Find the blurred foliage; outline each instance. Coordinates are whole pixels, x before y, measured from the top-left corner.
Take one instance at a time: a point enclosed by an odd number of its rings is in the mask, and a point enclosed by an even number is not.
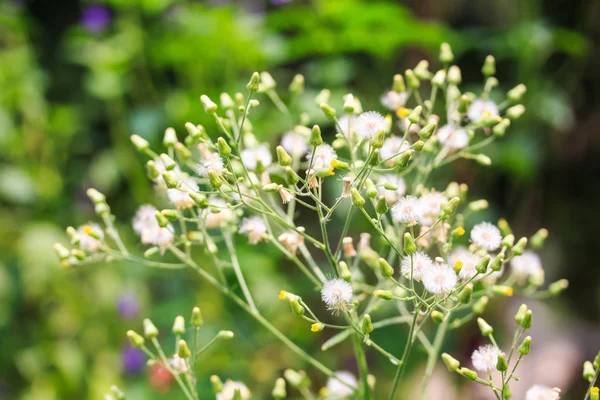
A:
[[[3,1],[0,7],[0,227],[0,399],[99,399],[110,384],[124,381],[131,398],[161,398],[150,387],[144,371],[130,368],[124,333],[127,328],[139,328],[142,317],[149,316],[166,332],[177,314],[188,314],[194,305],[201,305],[207,321],[206,339],[221,328],[236,331],[236,345],[216,350],[200,366],[200,377],[212,374],[246,380],[259,392],[267,390],[282,368],[303,368],[295,358],[246,319],[238,317],[237,309],[187,275],[148,271],[134,265],[105,266],[70,272],[61,271],[52,251],[52,243],[65,240],[61,226],[82,224],[92,217],[91,207],[82,194],[91,185],[106,193],[117,214],[125,224],[136,206],[153,198],[141,164],[127,138],[133,132],[157,143],[167,125],[180,130],[186,121],[205,124],[210,131],[213,123],[203,114],[198,98],[203,92],[216,98],[221,91],[235,92],[243,87],[252,71],[269,69],[281,86],[286,86],[295,73],[304,73],[309,87],[302,101],[307,102],[323,87],[331,88],[334,105],[341,105],[341,95],[349,89],[360,95],[366,109],[377,108],[380,94],[391,84],[391,75],[413,66],[420,56],[434,56],[442,40],[451,42],[467,83],[478,84],[480,63],[488,52],[496,56],[502,92],[522,81],[528,85],[527,112],[507,138],[493,149],[494,167],[477,176],[465,164],[457,164],[455,174],[520,221],[516,229],[526,233],[547,222],[551,231],[561,232],[569,223],[548,209],[556,206],[564,214],[574,210],[560,204],[562,198],[577,208],[577,201],[557,193],[539,209],[529,197],[548,189],[538,180],[556,172],[555,162],[565,156],[561,143],[577,129],[577,109],[593,112],[585,71],[594,46],[587,33],[553,24],[537,2],[523,2],[516,14],[499,6],[495,8],[506,21],[494,25],[482,11],[478,24],[456,22],[457,30],[433,18],[428,21],[398,2],[361,0],[227,3],[174,0],[108,0],[96,3],[72,0],[63,3]],[[248,280],[265,296],[258,301],[300,346],[318,351],[318,340],[279,308],[272,295],[288,281],[297,284],[297,275],[273,253],[242,247],[243,259],[255,268]],[[289,128],[290,121],[277,115],[255,127],[256,134],[272,138]],[[584,270],[589,248],[583,248],[570,279],[580,279],[579,288],[589,288]],[[557,261],[550,263],[549,280],[566,272],[559,262],[568,258],[557,234]],[[579,299],[578,310],[597,310],[600,299],[593,291]],[[337,359],[325,352],[324,361],[341,368],[353,368],[353,359]],[[102,7],[94,22],[79,16],[98,4]],[[595,226],[582,217],[582,232],[592,232]],[[437,17],[451,19],[450,1]],[[313,303],[309,285],[298,291]],[[500,214],[499,209],[488,210],[491,219]],[[203,395],[210,393],[206,378]],[[561,182],[571,183],[568,173]]]

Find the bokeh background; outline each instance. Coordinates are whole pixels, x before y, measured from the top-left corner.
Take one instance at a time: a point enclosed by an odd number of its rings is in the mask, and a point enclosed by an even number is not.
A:
[[[127,346],[124,331],[140,328],[143,317],[150,317],[167,333],[176,314],[189,315],[193,306],[200,305],[207,323],[201,334],[206,340],[220,329],[234,330],[237,339],[227,346],[217,346],[201,358],[198,369],[203,398],[210,398],[209,375],[243,380],[263,399],[285,368],[308,368],[273,338],[191,272],[155,272],[133,264],[96,265],[69,272],[59,268],[51,244],[66,241],[63,227],[82,224],[95,217],[84,190],[93,186],[106,193],[130,247],[142,251],[127,225],[138,205],[155,199],[140,158],[129,143],[128,135],[138,133],[158,146],[167,125],[183,133],[186,120],[213,128],[200,107],[199,95],[241,91],[253,71],[269,70],[284,89],[296,72],[306,75],[308,98],[327,86],[340,106],[341,95],[350,91],[361,97],[365,109],[380,109],[379,97],[391,84],[391,76],[413,66],[423,57],[434,61],[441,41],[451,43],[467,87],[481,86],[480,66],[487,53],[496,55],[500,93],[523,81],[529,89],[524,101],[529,112],[509,129],[511,133],[490,149],[494,165],[484,169],[463,161],[438,177],[440,184],[452,178],[469,184],[473,198],[488,198],[492,206],[482,216],[493,221],[505,215],[518,235],[530,235],[540,227],[549,228],[550,236],[542,254],[548,282],[565,276],[571,284],[561,298],[529,303],[536,315],[533,353],[521,370],[521,382],[515,386],[515,398],[520,399],[526,386],[536,382],[561,387],[567,399],[582,399],[587,384],[581,379],[581,362],[592,358],[600,348],[600,269],[598,265],[600,161],[600,2],[593,0],[422,0],[416,1],[318,0],[267,1],[121,0],[89,1],[3,0],[0,9],[0,399],[99,399],[114,382],[136,399],[181,398],[166,375],[145,369],[143,356]],[[280,288],[292,288],[313,304],[319,303],[308,282],[268,246],[251,247],[240,245],[246,273],[264,314],[293,339],[335,369],[355,370],[349,346],[341,346],[335,352],[319,354],[323,336],[311,334],[276,298]],[[428,398],[445,398],[478,399],[484,395],[439,368]],[[524,299],[516,298],[493,303],[486,312],[486,319],[507,328],[501,340],[510,342],[512,313]],[[473,323],[459,335],[450,335],[444,348],[465,361],[481,340]],[[286,126],[266,98],[261,100],[269,114],[254,122],[257,136],[274,141]],[[378,331],[375,340],[399,354],[406,338],[400,328]],[[393,372],[378,355],[368,355],[380,385],[388,385]],[[410,398],[411,383],[418,383],[422,365],[416,363],[402,391]],[[160,338],[169,349],[174,340],[164,333]],[[316,388],[325,382],[309,369]]]

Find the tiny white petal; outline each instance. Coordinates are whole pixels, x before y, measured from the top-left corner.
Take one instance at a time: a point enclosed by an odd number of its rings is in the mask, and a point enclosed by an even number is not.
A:
[[[396,111],[405,105],[408,96],[408,92],[403,92],[399,93],[392,90],[390,90],[381,97],[381,101],[382,105],[392,111]]]

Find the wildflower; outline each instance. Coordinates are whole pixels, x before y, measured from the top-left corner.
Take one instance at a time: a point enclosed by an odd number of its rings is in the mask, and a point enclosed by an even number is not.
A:
[[[241,382],[237,381],[227,380],[223,386],[222,390],[216,395],[216,400],[233,400],[237,389],[238,390],[242,400],[247,400],[251,398],[251,394],[249,390],[246,385]]]
[[[476,121],[482,118],[487,118],[499,116],[499,111],[498,107],[495,102],[490,100],[478,99],[471,103],[469,107],[467,112],[468,118],[472,121]]]
[[[327,393],[330,398],[339,399],[348,397],[352,395],[354,391],[352,388],[358,388],[358,384],[357,380],[353,374],[347,371],[339,371],[335,372],[335,377],[330,377],[327,382]],[[345,382],[348,386],[344,385]]]
[[[433,224],[438,218],[440,214],[442,205],[448,203],[448,199],[443,193],[437,192],[433,190],[422,195],[419,199],[421,210],[419,221],[420,224],[429,226]]]
[[[397,202],[406,192],[406,185],[403,179],[394,174],[385,174],[380,176],[377,182],[378,190],[378,195],[383,196],[388,204],[392,204]],[[384,187],[385,183],[394,185],[397,188],[394,190],[389,190]]]
[[[526,277],[536,273],[542,269],[541,259],[538,255],[531,251],[525,251],[522,255],[514,257],[511,262],[511,266],[514,273],[519,277]]]
[[[405,224],[408,226],[412,226],[416,225],[419,218],[420,210],[420,206],[419,202],[417,198],[413,196],[406,196],[397,201],[392,208],[392,216],[395,221]]]
[[[85,28],[87,30],[92,33],[98,33],[103,31],[107,28],[110,23],[112,18],[110,10],[105,6],[101,4],[93,4],[86,7],[83,11],[81,18],[81,23]]]
[[[213,171],[219,176],[221,176],[223,171],[223,160],[217,153],[213,153],[209,152],[207,156],[202,160],[200,162],[197,168],[197,170],[200,176],[207,177],[209,172]]]
[[[405,105],[408,96],[407,92],[401,92],[399,93],[393,90],[390,90],[381,97],[381,101],[382,105],[390,110],[395,112]]]
[[[308,149],[308,144],[307,140],[305,136],[299,133],[292,131],[285,133],[281,141],[281,146],[289,153],[294,157],[298,157],[302,156],[307,153]]]
[[[422,280],[426,290],[434,294],[448,294],[456,285],[457,281],[457,277],[452,268],[448,267],[448,265],[444,263],[442,259],[438,258],[434,264],[423,272]]]
[[[327,306],[327,308],[335,313],[342,312],[349,310],[350,308],[353,295],[353,290],[351,285],[347,282],[341,279],[332,279],[325,283],[321,291],[321,296],[323,301]]]
[[[233,219],[233,211],[227,207],[227,203],[223,199],[215,197],[211,197],[208,202],[216,209],[212,210],[208,209],[204,210],[203,214],[205,218],[205,224],[207,228],[216,228],[221,226],[225,223]]]
[[[176,207],[181,209],[193,207],[195,204],[194,200],[190,197],[189,192],[197,192],[199,189],[198,185],[195,180],[191,177],[183,176],[179,188],[167,189],[167,195],[169,199]]]
[[[299,233],[295,231],[288,231],[290,232],[285,232],[279,235],[278,240],[285,248],[293,254],[295,254],[299,246],[304,243],[304,237]],[[298,227],[297,229],[302,232],[304,231],[304,227]]]
[[[384,140],[383,145],[380,150],[380,158],[383,160],[387,160],[385,164],[390,166],[394,164],[394,160],[396,160],[399,156],[402,153],[410,148],[410,144],[408,142],[397,136],[392,136]]]
[[[371,234],[365,232],[360,234],[360,238],[358,247],[360,251],[369,250],[371,250],[370,242],[371,236]]]
[[[353,239],[350,237],[344,237],[342,241],[343,251],[344,257],[347,258],[355,257],[357,254],[355,248],[353,244]]]
[[[246,234],[248,237],[248,242],[254,245],[260,242],[264,237],[267,231],[267,227],[265,223],[262,218],[258,217],[252,217],[248,218],[243,218],[239,232],[241,234]]]
[[[368,140],[372,139],[378,132],[387,130],[386,125],[385,119],[382,115],[377,112],[373,111],[369,111],[361,114],[358,118],[356,125],[356,131],[359,136],[363,139]]]
[[[314,149],[314,158],[312,152],[308,152],[307,159],[311,168],[317,170],[323,168],[330,168],[331,160],[337,159],[337,155],[334,149],[330,145],[326,144],[321,144]]]
[[[137,373],[145,367],[146,361],[146,357],[143,351],[128,344],[121,353],[121,357],[123,368],[127,373]]]
[[[501,232],[496,226],[492,224],[487,222],[483,222],[478,224],[474,226],[471,232],[471,240],[475,245],[488,251],[493,251],[499,248],[501,244],[502,238]]]
[[[347,176],[342,179],[342,193],[341,197],[346,198],[351,196],[351,190],[353,181],[353,177]]]
[[[336,127],[338,133],[342,133],[346,138],[351,138],[356,131],[357,117],[353,115],[343,115],[338,121],[339,127]],[[340,132],[340,128],[343,130]]]
[[[278,193],[279,193],[283,204],[286,204],[294,198],[294,196],[291,192],[284,188],[282,187],[284,186],[279,185],[278,189]]]
[[[468,280],[474,276],[475,276],[477,272],[475,268],[479,262],[481,262],[482,258],[481,256],[471,253],[464,247],[459,247],[449,254],[449,261],[450,267],[454,268],[457,263],[460,263],[461,267],[458,275],[459,279],[464,280]],[[483,276],[479,276],[476,278],[480,278]]]
[[[266,144],[265,144],[250,148],[247,148],[242,151],[240,155],[242,161],[246,167],[250,170],[255,170],[259,163],[264,167],[268,167],[272,162],[272,156]]]
[[[79,238],[79,244],[81,248],[86,251],[93,252],[98,251],[102,243],[102,239],[104,238],[104,233],[99,225],[95,223],[91,223],[81,226],[77,229],[77,233]]]
[[[472,357],[472,362],[475,369],[483,374],[488,375],[492,373],[496,368],[497,361],[499,356],[501,352],[498,348],[492,345],[484,345],[486,346],[481,346],[473,352]]]
[[[172,358],[168,359],[169,364],[172,369],[179,373],[186,373],[188,370],[188,365],[186,359],[182,358],[177,354],[174,354]]]
[[[407,256],[402,259],[401,266],[401,272],[404,277],[411,280],[411,269],[413,274],[412,276],[415,281],[419,282],[423,280],[424,273],[434,265],[431,259],[427,254],[423,252],[418,251],[412,254],[412,261],[410,256]]]
[[[451,125],[443,125],[437,132],[437,137],[440,143],[444,146],[450,150],[458,150],[463,148],[467,146],[469,141],[469,137],[467,133],[464,129],[458,128]]]
[[[559,388],[551,388],[547,386],[543,385],[539,385],[535,384],[525,393],[525,400],[560,400],[560,392],[561,392]]]

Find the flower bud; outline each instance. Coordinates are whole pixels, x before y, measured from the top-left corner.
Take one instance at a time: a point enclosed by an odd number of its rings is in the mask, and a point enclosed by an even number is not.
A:
[[[362,319],[361,328],[361,329],[364,334],[368,334],[372,332],[374,328],[373,327],[370,315],[369,314],[365,314]]]
[[[433,122],[428,124],[420,130],[419,135],[422,140],[426,140],[430,138],[435,130],[437,126],[437,124]]]
[[[177,164],[173,161],[171,157],[164,153],[160,155],[160,158],[164,165],[166,170],[169,171],[173,170],[176,166]]]
[[[320,178],[324,178],[335,175],[334,169],[330,167],[328,168],[320,168],[316,171],[315,175]]]
[[[600,396],[600,388],[598,387],[592,387],[590,390],[590,400],[599,400]]]
[[[408,231],[404,235],[404,252],[408,254],[411,254],[415,252],[417,248],[416,244],[413,237],[412,236]]]
[[[438,324],[439,324],[444,321],[445,316],[442,312],[435,310],[434,309],[431,313],[431,317],[434,322]]]
[[[384,196],[379,196],[379,197],[376,204],[376,212],[381,215],[386,214],[389,209],[386,200]]]
[[[283,167],[292,165],[292,158],[286,151],[282,146],[277,146],[276,151],[277,156],[279,164],[279,165]]]
[[[292,81],[289,86],[289,91],[296,96],[301,94],[304,90],[304,85],[305,81],[304,76],[300,74],[296,74],[293,78]]]
[[[456,372],[459,368],[460,366],[460,362],[453,357],[447,353],[443,353],[442,355],[442,359],[448,370],[452,372]]]
[[[227,157],[229,156],[231,152],[231,148],[223,137],[219,137],[217,140],[217,147],[219,155],[223,157]]]
[[[351,190],[351,197],[353,205],[359,208],[361,208],[364,206],[365,202],[364,198],[361,195],[357,189],[353,188]]]
[[[215,375],[211,375],[210,379],[214,393],[220,393],[223,389],[223,384],[219,377]]]
[[[346,262],[342,261],[340,261],[338,265],[339,265],[340,277],[344,280],[348,282],[350,282],[352,275],[350,271]]]
[[[406,82],[409,89],[414,90],[419,88],[420,84],[419,78],[416,75],[413,70],[409,69],[408,68],[405,72]]]
[[[201,311],[199,307],[194,307],[192,311],[192,316],[190,322],[192,326],[197,328],[203,325],[204,322],[202,316]]]
[[[321,104],[322,103],[326,103],[329,101],[331,93],[328,89],[324,89],[316,96],[315,101],[315,102],[317,106]]]
[[[522,104],[518,104],[507,109],[506,112],[506,116],[511,120],[515,120],[519,118],[524,114],[526,110],[524,106]]]
[[[478,317],[477,322],[478,326],[483,336],[490,336],[493,332],[493,328],[483,319]]]
[[[138,151],[142,152],[148,149],[149,147],[149,142],[140,136],[136,134],[135,134],[130,137],[131,141]]]
[[[541,248],[543,245],[548,236],[548,230],[543,228],[539,230],[530,238],[530,243],[532,248],[537,249]]]
[[[336,110],[323,101],[319,106],[325,115],[328,119],[334,119],[336,115]]]
[[[455,213],[457,206],[460,202],[460,198],[458,197],[452,197],[448,202],[448,203],[442,205],[441,207],[443,215],[447,218]]]
[[[477,380],[478,376],[476,372],[470,369],[462,367],[459,371],[458,371],[461,375],[473,381]]]
[[[465,233],[464,227],[460,226],[458,227],[452,231],[451,232],[451,236],[454,238],[462,237]]]
[[[234,333],[232,331],[226,330],[223,330],[219,331],[216,337],[218,338],[216,339],[221,339],[228,340],[233,338],[234,337]]]
[[[150,180],[156,180],[160,175],[160,173],[156,167],[156,163],[152,160],[148,160],[150,161],[147,161],[146,166],[147,174]]]
[[[495,64],[495,59],[492,55],[488,55],[485,60],[481,71],[482,71],[483,75],[487,77],[495,75],[496,71]]]
[[[596,372],[593,365],[591,361],[585,361],[583,365],[583,378],[589,382],[593,381],[592,380],[595,376]]]
[[[511,249],[514,255],[518,256],[523,254],[523,253],[528,241],[527,238],[524,237],[520,239],[519,240],[515,246]]]
[[[287,396],[285,380],[282,378],[278,378],[275,383],[275,385],[272,391],[272,397],[275,399],[283,399]]]
[[[525,85],[524,84],[520,84],[515,87],[507,92],[507,98],[512,102],[516,102],[521,100],[522,96],[526,93],[527,89]]]
[[[440,56],[439,54],[440,60],[444,63],[450,63],[454,60],[454,56],[451,48],[449,44],[445,42],[441,44],[440,49]]]
[[[413,109],[413,110],[407,117],[410,122],[414,124],[418,123],[419,122],[419,118],[422,112],[422,107],[420,106],[418,106]]]
[[[54,245],[54,249],[60,261],[65,260],[69,258],[70,254],[69,250],[59,243],[55,243]]]
[[[455,65],[453,65],[448,69],[447,78],[446,78],[448,82],[454,85],[460,85],[460,84],[462,80],[461,71],[459,67]]]
[[[552,283],[548,286],[548,292],[553,295],[555,296],[560,294],[561,293],[567,288],[569,284],[568,280],[564,279],[559,280]]]
[[[177,316],[174,322],[173,329],[172,327],[172,332],[176,335],[181,335],[185,333],[185,321],[183,316]]]
[[[209,114],[211,114],[215,113],[218,107],[217,106],[207,95],[201,95],[200,99],[205,111]]]
[[[467,207],[469,211],[476,212],[483,210],[488,208],[489,204],[487,200],[481,200],[473,201],[468,204]]]
[[[290,305],[294,314],[299,316],[304,315],[305,311],[304,307],[299,303],[298,299],[294,298],[289,300],[290,304]]]
[[[527,310],[520,324],[523,328],[528,329],[532,327],[532,312],[531,310]]]
[[[514,246],[514,242],[515,238],[513,234],[508,234],[503,238],[501,243],[503,248],[511,248]]]
[[[510,125],[510,119],[506,118],[504,118],[497,124],[492,128],[492,132],[498,137],[500,137],[504,135],[506,131],[506,130]]]
[[[185,340],[181,340],[180,339],[177,345],[177,355],[183,359],[187,359],[191,356],[191,352]]]
[[[270,73],[264,71],[260,73],[260,77],[258,91],[263,93],[272,90],[276,88],[276,82],[273,78]],[[253,75],[251,79],[255,79],[255,75]],[[247,89],[251,90],[250,88]]]
[[[489,299],[487,296],[483,296],[473,304],[472,309],[475,314],[480,315],[482,314],[486,307],[489,301]]]
[[[204,209],[208,208],[209,206],[206,196],[203,194],[193,192],[189,192],[188,194],[199,208]]]
[[[173,147],[178,141],[176,133],[174,128],[170,127],[168,127],[165,131],[163,138],[163,143],[165,147]]]
[[[103,203],[107,200],[106,199],[104,195],[97,190],[93,188],[89,188],[86,192],[87,195],[94,204]]]
[[[367,196],[370,198],[374,198],[377,196],[378,192],[378,191],[372,180],[369,178],[370,179],[366,179],[365,183]]]
[[[391,300],[392,298],[392,292],[388,290],[375,290],[373,293],[373,295],[379,298],[386,300]]]
[[[152,339],[157,337],[159,332],[155,325],[154,325],[150,319],[147,318],[143,320],[144,332],[144,336],[147,338]]]
[[[310,385],[310,381],[305,372],[303,371],[295,371],[290,369],[284,370],[284,377],[292,386],[300,388],[304,387],[308,387]]]
[[[474,284],[469,282],[469,283],[465,285],[465,286],[458,295],[458,299],[460,303],[465,304],[466,304],[470,303],[472,295]]]
[[[496,367],[497,370],[502,372],[507,371],[508,367],[508,364],[506,358],[505,353],[500,353],[498,356]]]
[[[431,73],[429,70],[429,62],[425,60],[421,60],[414,69],[414,72],[417,77],[422,80],[430,79],[431,75]]]
[[[311,332],[317,333],[315,332],[320,332],[324,329],[325,325],[324,324],[319,322],[320,323],[313,323],[311,326]]]
[[[217,190],[222,186],[223,182],[221,179],[214,170],[209,170],[208,172],[209,182],[212,188],[217,189]]]
[[[379,262],[378,260],[381,275],[386,279],[392,277],[394,273],[394,270],[392,266],[383,258],[379,258]]]
[[[515,315],[514,319],[517,324],[521,325],[521,324],[527,312],[528,308],[526,304],[522,304]]]
[[[178,142],[176,143],[175,144],[175,149],[177,156],[181,159],[185,161],[188,161],[191,157],[191,153],[188,149],[183,143]]]
[[[260,83],[261,83],[261,76],[258,72],[254,72],[251,77],[246,87],[249,91],[249,92],[253,93],[258,91]]]
[[[289,184],[294,185],[300,180],[300,178],[297,174],[292,168],[288,166],[288,167],[285,168],[286,180]]]
[[[435,74],[432,79],[432,84],[436,86],[441,87],[444,85],[446,78],[446,72],[443,68],[442,70],[438,70]]]
[[[165,228],[169,223],[168,219],[159,211],[156,211],[154,215],[158,223],[158,224],[161,228]]]
[[[502,218],[498,220],[498,224],[497,225],[501,232],[503,236],[505,236],[513,233],[507,221],[503,218]]]
[[[499,253],[490,264],[490,267],[492,271],[499,271],[502,269],[503,261],[504,257],[502,253]]]
[[[407,150],[403,152],[402,152],[400,156],[397,159],[395,166],[398,168],[403,168],[407,167],[408,163],[409,163],[413,153],[412,150]]]
[[[401,93],[406,91],[406,86],[404,80],[404,79],[401,74],[398,74],[394,75],[393,80],[392,90],[396,92],[397,93]]]
[[[176,210],[170,209],[160,210],[161,215],[171,221],[175,220],[179,218],[179,212]]]
[[[526,336],[522,343],[518,348],[518,352],[522,355],[528,355],[530,352],[531,343],[532,339],[530,336]]]
[[[136,348],[140,348],[144,346],[145,341],[143,337],[132,330],[128,330],[130,331],[127,331],[127,336],[132,346]]]
[[[322,139],[320,127],[318,125],[314,125],[312,129],[311,134],[309,140],[309,144],[312,146],[318,146],[322,144],[323,144],[323,139]]]
[[[493,285],[491,288],[492,292],[497,295],[509,297],[513,296],[514,291],[512,287],[503,285]]]
[[[343,107],[344,111],[348,113],[352,113],[354,110],[355,104],[354,97],[353,95],[349,93],[344,96],[344,102]]]

